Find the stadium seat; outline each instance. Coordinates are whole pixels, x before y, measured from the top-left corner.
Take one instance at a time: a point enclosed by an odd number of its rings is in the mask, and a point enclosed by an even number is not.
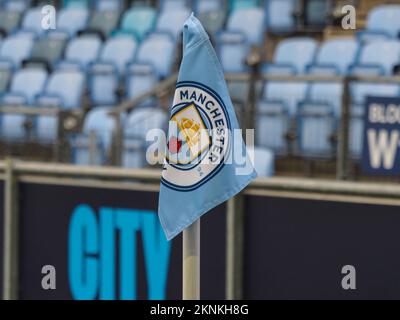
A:
[[[198,18],[202,23],[205,29],[209,34],[214,35],[223,28],[225,22],[226,16],[226,11],[223,0],[198,0],[196,3],[195,11]]]
[[[314,74],[344,75],[348,73],[348,70],[351,65],[353,65],[357,56],[359,48],[358,43],[352,39],[333,39],[327,41],[322,44],[317,53],[316,58],[314,63],[309,67],[308,72]]]
[[[106,42],[101,51],[99,60],[91,65],[89,72],[90,78],[89,82],[90,98],[92,103],[96,105],[102,104],[105,105],[109,105],[116,104],[118,100],[117,91],[122,78],[124,76],[127,63],[133,60],[137,46],[136,41],[133,37],[123,36],[118,36],[120,37],[111,38]]]
[[[25,14],[22,20],[21,27],[18,33],[30,34],[32,37],[43,34],[46,30],[42,28],[42,20],[43,16],[41,10],[42,12],[42,7],[36,7],[28,10]]]
[[[266,27],[268,31],[279,32],[285,32],[293,30],[295,27],[295,20],[294,15],[296,8],[297,0],[266,0],[265,4],[266,22],[265,20]]]
[[[15,68],[19,67],[22,61],[30,56],[33,45],[33,40],[29,37],[22,35],[14,35],[10,36],[3,40],[0,49],[0,66],[6,66]]]
[[[190,15],[190,11],[185,8],[170,9],[166,8],[165,10],[161,11],[157,20],[156,26],[155,30],[159,32],[166,32],[170,34],[176,41],[182,32],[182,28],[185,22]]]
[[[341,112],[341,104],[343,91],[343,87],[342,83],[326,82],[316,82],[311,84],[310,84],[307,95],[307,102],[317,105],[318,103],[325,104],[329,105],[332,109],[335,116],[338,117]]]
[[[269,64],[269,63],[263,65],[262,71],[266,73],[293,74],[304,74],[307,68],[314,60],[317,48],[317,44],[314,39],[305,37],[299,37],[297,38],[290,38],[281,41],[276,49],[274,54],[273,63]]]
[[[98,33],[104,38],[108,37],[111,33],[111,32],[117,28],[119,22],[120,14],[118,11],[106,10],[99,11],[94,11],[91,17],[87,27],[83,32],[90,33],[88,32],[94,33]]]
[[[64,7],[67,8],[72,8],[70,7],[77,8],[90,8],[90,0],[63,0]]]
[[[68,44],[65,52],[65,56],[64,60],[60,62],[59,67],[64,69],[69,68],[79,68],[85,71],[89,64],[97,60],[102,44],[100,39],[96,36],[92,35],[83,35],[83,36],[70,40]]]
[[[327,24],[327,18],[332,5],[332,0],[308,0],[305,2],[304,15],[304,21],[305,25],[309,28],[316,27],[319,29]]]
[[[2,96],[7,90],[9,85],[10,79],[11,81],[12,72],[11,68],[10,68],[6,66],[4,68],[0,67],[0,96]]]
[[[362,41],[373,41],[385,39],[396,39],[399,37],[400,27],[400,5],[396,4],[390,4],[386,5],[381,5],[376,7],[371,10],[368,16],[366,30],[357,33],[358,38]]]
[[[288,144],[286,138],[286,136],[290,130],[290,118],[287,106],[280,101],[269,101],[265,100],[258,103],[255,130],[257,145],[269,148],[278,154],[285,154],[288,150]]]
[[[51,70],[60,60],[63,54],[66,43],[66,39],[64,37],[60,37],[57,35],[49,34],[45,37],[42,37],[35,41],[30,58],[23,61],[23,65],[44,65],[47,69]]]
[[[298,141],[300,152],[303,156],[320,157],[329,157],[333,155],[335,151],[334,145],[331,140],[333,132],[336,132],[336,123],[333,108],[328,104],[324,105],[319,103],[319,104],[314,105],[310,103],[304,103],[300,105],[298,116],[297,125]]]
[[[154,8],[149,7],[145,6],[137,6],[139,7],[134,7],[125,12],[122,18],[121,29],[116,33],[134,33],[139,41],[140,41],[144,38],[146,34],[154,30],[157,16],[157,13]]]
[[[231,12],[235,11],[239,9],[243,9],[254,8],[258,7],[259,3],[259,0],[229,0],[229,8]]]
[[[188,4],[186,0],[161,0],[160,3],[160,9],[163,10],[169,10],[182,9],[186,9],[188,6]]]
[[[0,36],[4,37],[9,34],[13,32],[18,28],[21,18],[21,13],[17,11],[0,10]]]
[[[360,55],[355,65],[351,66],[350,70],[352,74],[363,75],[392,75],[394,67],[400,63],[400,42],[394,40],[385,41],[373,42],[367,43],[361,50]]]
[[[274,155],[272,151],[268,149],[255,146],[257,147],[246,147],[250,158],[257,173],[258,177],[270,177],[274,175]]]
[[[271,149],[278,154],[284,154],[288,152],[289,145],[286,137],[288,133],[292,131],[291,122],[296,117],[298,105],[300,102],[305,100],[307,94],[308,84],[304,82],[280,82],[272,81],[266,83],[263,92],[261,101],[258,103],[256,117],[256,130],[257,144]]]
[[[135,64],[149,64],[153,66],[157,76],[163,78],[169,75],[171,71],[175,56],[175,44],[173,39],[169,34],[154,32],[145,39],[141,44],[138,50],[137,55],[135,59]]]
[[[9,11],[15,11],[22,12],[28,9],[32,2],[31,0],[5,0],[4,4],[4,8]]]
[[[146,167],[146,149],[149,142],[146,142],[146,134],[152,129],[160,129],[165,131],[167,125],[168,117],[166,113],[162,110],[157,108],[141,108],[131,112],[125,124],[124,141],[123,166],[133,168]],[[163,146],[159,145],[161,149]]]
[[[225,72],[244,72],[247,68],[245,62],[247,55],[249,51],[249,44],[245,41],[245,37],[241,33],[231,32],[224,32],[219,35],[218,42],[218,50],[222,66]]]
[[[101,11],[120,11],[124,8],[125,4],[125,0],[95,0],[95,6],[96,10]]]
[[[109,114],[112,108],[113,107],[102,107],[91,110],[87,115],[84,122],[82,134],[77,135],[73,140],[72,144],[73,154],[73,162],[82,165],[104,165],[107,161],[107,153],[109,152],[111,145],[113,133],[115,129],[115,121]],[[95,145],[90,145],[93,143],[91,140],[91,135],[94,135],[95,139]]]
[[[42,69],[32,68],[18,70],[13,76],[9,92],[5,94],[1,97],[1,105],[5,105],[10,106],[14,105],[23,106],[32,105],[35,99],[36,95],[42,92],[47,78],[47,72]],[[0,127],[2,137],[11,140],[20,140],[24,139],[26,132],[24,126],[24,124],[27,118],[25,115],[9,113],[11,114],[2,114],[0,119],[1,123]]]
[[[74,70],[57,70],[51,74],[43,94],[38,97],[38,101],[39,105],[58,107],[66,109],[72,109],[79,108],[82,95],[85,89],[85,76],[82,72]]]
[[[71,8],[65,8],[61,10],[58,16],[57,25],[57,29],[51,32],[63,33],[69,37],[73,37],[77,32],[86,28],[88,22],[89,16],[89,11],[85,8],[81,8],[73,7]]]
[[[132,99],[145,92],[153,88],[157,83],[158,79],[154,70],[153,66],[148,64],[132,64],[127,68],[126,81],[126,99]],[[141,105],[149,105],[152,101],[152,99],[149,99]]]
[[[260,8],[247,8],[245,9],[240,9],[236,10],[232,13],[228,19],[227,26],[227,31],[238,32],[242,33],[245,37],[246,41],[252,44],[256,44],[260,45],[263,43],[264,31],[265,16],[264,11]]]

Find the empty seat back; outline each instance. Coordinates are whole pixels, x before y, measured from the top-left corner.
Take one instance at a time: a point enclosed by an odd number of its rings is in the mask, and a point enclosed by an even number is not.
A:
[[[7,10],[9,10],[21,12],[25,11],[31,5],[32,1],[33,0],[8,0],[4,1],[4,8]]]
[[[325,82],[317,83],[310,84],[309,93],[309,100],[313,102],[314,104],[318,103],[327,104],[332,106],[334,114],[339,117],[341,110],[341,104],[343,91],[343,87],[342,83],[337,83]]]
[[[315,62],[316,68],[321,70],[319,72],[335,74],[345,74],[348,72],[348,68],[354,63],[357,56],[358,50],[358,45],[356,41],[352,39],[335,39],[326,41],[322,44],[317,54]],[[319,65],[322,68],[318,68]]]
[[[126,77],[127,81],[126,82],[126,96],[129,100],[151,89],[156,85],[157,81],[157,77],[152,66],[144,64],[134,64],[128,67],[128,71]]]
[[[21,19],[21,13],[17,11],[9,11],[3,10],[1,11],[0,12],[0,34],[1,32],[7,34],[8,34],[17,28]]]
[[[142,63],[149,64],[154,66],[155,70],[160,77],[165,77],[170,73],[171,69],[174,59],[174,52],[175,46],[174,42],[168,34],[153,33],[140,45],[136,59],[136,63]]]
[[[84,8],[78,8],[72,7],[74,8],[66,8],[60,11],[57,23],[57,29],[61,31],[66,31],[69,36],[73,36],[76,32],[85,28],[87,24],[89,16],[89,11]]]
[[[21,28],[22,31],[31,32],[35,34],[39,35],[45,32],[45,31],[42,27],[42,21],[43,17],[42,12],[42,8],[40,7],[35,7],[37,8],[32,8],[27,11],[23,18]]]
[[[371,10],[368,16],[367,21],[367,25],[366,29],[369,31],[375,31],[382,32],[393,38],[397,38],[399,34],[400,30],[400,5],[395,4],[387,5],[381,5],[376,7]]]
[[[362,49],[359,57],[358,64],[357,73],[366,74],[373,72],[374,74],[391,75],[393,71],[394,66],[398,65],[400,61],[400,43],[394,40],[389,41],[371,42],[366,44]],[[363,65],[367,68],[364,70]]]
[[[30,68],[26,69],[23,69],[16,71],[12,79],[10,88],[9,93],[23,96],[26,104],[32,104],[37,95],[43,91],[45,83],[47,79],[47,72],[42,69],[34,68]]]
[[[0,95],[2,95],[8,88],[12,73],[10,68],[0,68]]]
[[[98,57],[101,46],[101,40],[95,36],[86,35],[74,39],[70,41],[66,49],[65,56],[66,63],[70,62],[79,64],[80,67],[85,68],[92,62],[96,60]]]
[[[189,17],[190,13],[185,7],[180,9],[167,9],[162,11],[159,16],[157,22],[156,27],[156,31],[166,32],[170,33],[175,40],[180,34],[185,21]]]
[[[245,60],[249,51],[249,46],[242,35],[237,33],[225,32],[219,37],[219,54],[221,62],[223,69],[227,72],[242,72],[246,70]]]
[[[46,95],[59,97],[63,107],[68,108],[66,109],[79,108],[81,99],[81,98],[85,88],[85,77],[83,73],[79,71],[71,70],[60,70],[54,72],[51,76],[46,87],[45,92]]]
[[[263,42],[264,28],[264,21],[265,17],[264,12],[261,8],[249,8],[243,9],[235,10],[231,15],[228,20],[227,25],[227,30],[236,32],[238,31],[242,32],[245,36],[247,41],[252,44],[260,44]]]
[[[118,24],[119,20],[120,13],[117,11],[103,10],[105,11],[95,11],[92,16],[88,24],[88,28],[92,30],[96,30],[100,32],[106,37],[115,29],[116,29]]]
[[[100,62],[110,62],[114,64],[120,74],[124,74],[127,63],[134,59],[137,47],[137,44],[134,38],[126,36],[121,36],[119,37],[111,38],[106,42],[101,51],[100,56]]]
[[[300,37],[298,38],[294,38],[288,39],[281,41],[275,51],[274,58],[274,63],[285,65],[289,65],[293,66],[295,73],[301,74],[305,72],[307,66],[311,64],[314,59],[317,48],[317,44],[315,40],[311,38]]]
[[[295,25],[294,13],[296,9],[296,0],[265,0],[265,7],[266,5],[265,11],[267,15],[266,18],[266,25],[268,30],[278,31],[287,31],[293,29]]]
[[[29,37],[14,35],[16,36],[11,36],[3,40],[0,49],[0,60],[9,61],[12,66],[17,67],[21,64],[20,63],[30,55],[33,45],[33,40]]]
[[[124,32],[133,32],[139,40],[142,40],[147,33],[153,30],[155,26],[157,13],[154,8],[148,7],[133,7],[125,13],[122,20],[121,29]]]

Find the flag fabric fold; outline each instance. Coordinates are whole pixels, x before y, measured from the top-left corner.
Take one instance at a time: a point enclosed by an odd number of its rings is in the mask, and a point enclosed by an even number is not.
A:
[[[183,56],[180,68],[173,104],[170,110],[170,119],[167,140],[166,155],[163,167],[159,199],[159,217],[168,241],[174,237],[198,219],[205,213],[237,194],[255,178],[256,174],[247,154],[246,148],[241,135],[233,134],[234,130],[240,128],[231,102],[221,66],[207,34],[198,19],[192,14],[184,24],[183,35]]]

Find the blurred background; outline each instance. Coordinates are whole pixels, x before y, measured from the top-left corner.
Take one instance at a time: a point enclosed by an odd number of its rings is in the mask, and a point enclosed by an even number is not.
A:
[[[0,249],[0,285],[5,299],[181,299],[181,236],[167,243],[158,222],[157,207],[160,167],[150,166],[146,160],[146,134],[152,129],[166,129],[182,53],[181,29],[192,11],[202,21],[221,61],[232,100],[242,129],[255,129],[254,163],[260,178],[240,195],[217,208],[202,221],[202,299],[400,298],[399,223],[399,154],[389,150],[388,136],[383,134],[376,141],[376,150],[370,154],[365,143],[368,99],[372,96],[381,104],[392,101],[394,120],[388,130],[397,132],[400,114],[394,107],[400,94],[400,1],[356,0],[69,0],[60,1],[0,0]],[[58,270],[57,290],[43,290],[41,267],[50,264]],[[362,284],[355,292],[355,281],[343,286],[342,277],[345,264],[361,271]],[[369,157],[378,161],[373,176],[362,169]],[[378,116],[385,126],[385,111]]]

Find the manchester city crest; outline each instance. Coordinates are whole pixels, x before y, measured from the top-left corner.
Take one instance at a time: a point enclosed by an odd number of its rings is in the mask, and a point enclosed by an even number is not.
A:
[[[201,84],[193,82],[181,82],[177,84],[174,99],[169,125],[166,153],[162,177],[162,183],[171,188],[186,191],[194,190],[217,174],[224,165],[230,146],[230,121],[222,100],[213,90]]]

